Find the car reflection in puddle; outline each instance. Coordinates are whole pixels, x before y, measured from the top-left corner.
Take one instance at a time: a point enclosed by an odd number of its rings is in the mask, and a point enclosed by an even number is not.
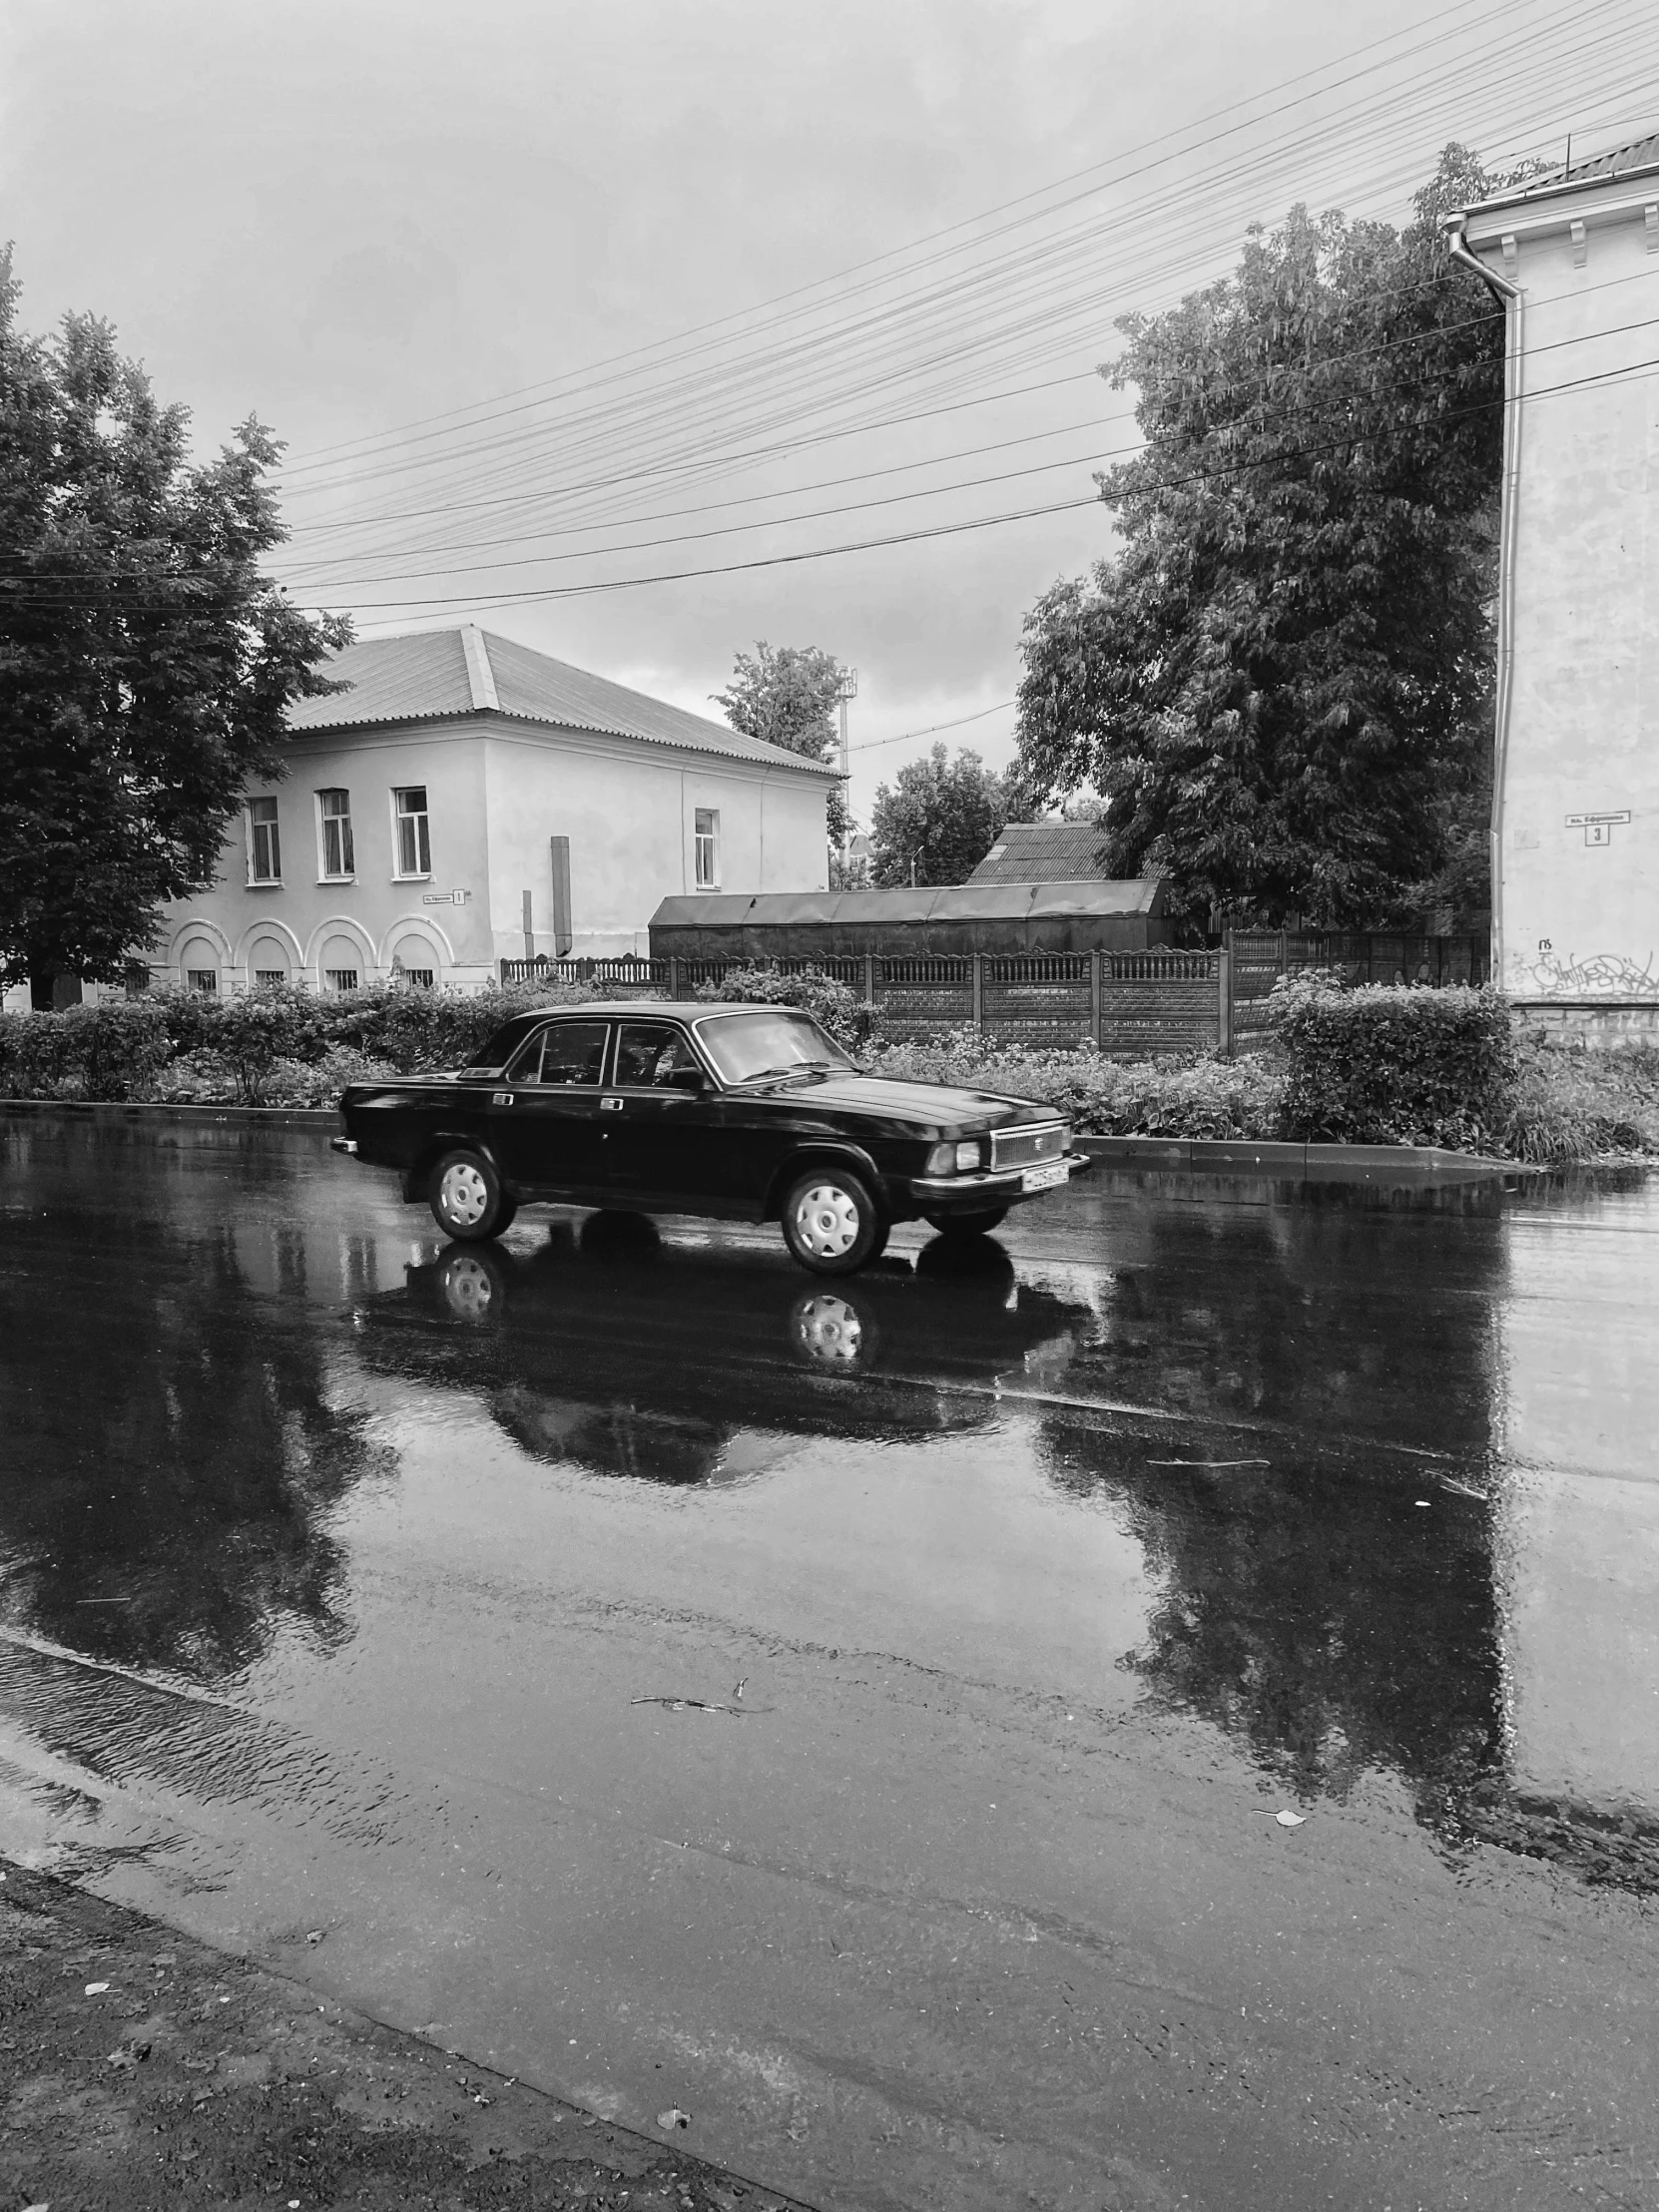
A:
[[[591,1470],[681,1483],[728,1478],[767,1457],[743,1436],[914,1436],[981,1427],[995,1417],[997,1384],[1037,1361],[1052,1371],[1096,1325],[1091,1308],[1019,1280],[1005,1250],[986,1239],[965,1245],[936,1241],[912,1257],[892,1256],[846,1284],[803,1286],[799,1274],[754,1253],[667,1242],[643,1217],[593,1215],[579,1227],[560,1219],[539,1248],[452,1249],[407,1270],[405,1284],[363,1308],[359,1351],[371,1370],[479,1393],[513,1440],[542,1458],[574,1461]]]

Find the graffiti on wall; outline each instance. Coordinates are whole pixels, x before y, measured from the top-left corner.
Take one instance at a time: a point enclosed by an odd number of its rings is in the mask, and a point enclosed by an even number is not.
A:
[[[1616,953],[1597,953],[1581,957],[1556,953],[1550,939],[1541,939],[1534,957],[1515,962],[1516,988],[1531,996],[1659,996],[1659,978],[1654,971],[1654,953],[1640,967],[1632,958]]]

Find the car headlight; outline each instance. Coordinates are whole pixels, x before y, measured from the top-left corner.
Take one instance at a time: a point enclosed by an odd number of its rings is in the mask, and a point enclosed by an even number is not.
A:
[[[943,1142],[931,1148],[926,1161],[926,1172],[930,1175],[970,1172],[979,1168],[982,1162],[982,1145],[978,1140],[962,1142]]]

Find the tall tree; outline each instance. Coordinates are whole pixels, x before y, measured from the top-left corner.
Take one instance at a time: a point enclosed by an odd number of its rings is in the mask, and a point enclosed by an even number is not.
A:
[[[305,617],[260,571],[260,559],[285,536],[266,476],[281,448],[252,417],[214,461],[191,465],[186,409],[157,403],[142,367],[119,356],[111,327],[90,316],[70,315],[51,341],[24,334],[17,325],[18,290],[8,251],[0,255],[0,983],[64,972],[114,980],[153,937],[162,905],[215,879],[226,825],[249,779],[279,776],[278,744],[289,699],[329,689],[317,665],[351,634],[343,619]]]
[[[730,689],[714,696],[734,730],[819,761],[832,760],[837,743],[836,711],[844,670],[831,654],[816,647],[773,649],[766,641],[758,641],[756,654],[737,653]],[[843,787],[837,783],[830,793],[826,825],[830,842],[838,848],[851,828]]]
[[[876,886],[957,884],[964,881],[990,848],[1009,814],[1003,779],[985,768],[977,753],[963,747],[952,761],[943,745],[936,742],[929,753],[899,769],[893,786],[879,786],[872,813],[872,876]]]
[[[1118,556],[1047,592],[1024,624],[1017,782],[1027,803],[1050,801],[1089,783],[1104,797],[1107,863],[1119,874],[1167,873],[1173,910],[1278,920],[1294,909],[1324,923],[1386,919],[1442,864],[1457,812],[1447,795],[1477,788],[1479,752],[1489,745],[1490,616],[1501,429],[1502,314],[1480,281],[1448,260],[1437,217],[1493,186],[1465,149],[1449,146],[1406,231],[1295,209],[1279,233],[1252,232],[1237,273],[1159,316],[1125,318],[1126,349],[1104,373],[1115,387],[1136,386],[1143,453],[1098,478],[1122,540]]]

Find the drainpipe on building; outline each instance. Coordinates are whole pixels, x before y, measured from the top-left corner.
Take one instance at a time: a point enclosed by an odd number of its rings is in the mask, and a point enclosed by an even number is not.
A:
[[[1504,414],[1498,564],[1498,641],[1490,839],[1492,984],[1502,989],[1504,976],[1502,832],[1513,662],[1513,557],[1518,490],[1524,355],[1524,292],[1518,284],[1498,275],[1469,250],[1463,235],[1464,213],[1459,211],[1443,219],[1451,259],[1475,273],[1505,308]]]

